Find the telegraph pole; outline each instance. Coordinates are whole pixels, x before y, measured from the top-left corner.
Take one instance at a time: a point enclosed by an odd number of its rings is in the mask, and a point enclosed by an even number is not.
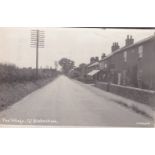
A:
[[[36,78],[38,78],[38,64],[39,60],[38,59],[39,55],[38,51],[39,53],[38,49],[40,48],[38,47],[39,45],[38,41],[39,43],[39,30],[37,30],[36,34],[37,32],[36,37],[37,41],[36,42]]]
[[[36,79],[38,79],[38,73],[39,59],[39,48],[44,48],[44,42],[45,36],[44,31],[36,30],[32,30],[31,33],[31,47],[36,48]]]

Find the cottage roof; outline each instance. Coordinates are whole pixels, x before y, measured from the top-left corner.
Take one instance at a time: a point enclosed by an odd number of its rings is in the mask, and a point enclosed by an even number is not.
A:
[[[148,41],[155,39],[155,35],[151,35],[153,36],[148,37],[137,42],[133,44],[126,46],[123,47],[118,49],[112,53],[107,56],[103,59],[101,61],[105,60],[109,58],[115,54],[123,51],[133,47],[137,45],[139,45]]]
[[[87,74],[90,76],[92,76],[98,73],[100,70],[93,70]]]
[[[95,62],[95,63],[89,65],[88,67],[90,67],[95,66],[99,64],[99,62]]]

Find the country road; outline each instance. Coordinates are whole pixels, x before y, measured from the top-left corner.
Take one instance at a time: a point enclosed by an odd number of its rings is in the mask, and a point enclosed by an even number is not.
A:
[[[108,93],[101,90],[92,86],[70,79],[64,76],[59,76],[56,80],[52,82],[40,89],[30,94],[18,102],[9,107],[5,110],[0,113],[0,124],[36,125],[59,126],[81,126],[114,127],[144,127],[153,126],[153,122],[148,118],[129,109],[107,98]]]

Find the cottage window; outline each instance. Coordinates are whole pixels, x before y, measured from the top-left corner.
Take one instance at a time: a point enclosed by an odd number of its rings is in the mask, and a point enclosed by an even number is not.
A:
[[[124,62],[127,62],[127,51],[124,51],[123,56],[124,58]]]
[[[107,64],[105,62],[104,67],[107,68]]]
[[[120,85],[121,83],[121,79],[122,77],[121,73],[118,73],[118,79],[117,84]]]
[[[123,85],[126,85],[127,71],[125,70],[123,70],[123,78],[122,76],[123,80]]]
[[[138,47],[138,52],[139,58],[142,58],[143,56],[143,46],[142,45]]]

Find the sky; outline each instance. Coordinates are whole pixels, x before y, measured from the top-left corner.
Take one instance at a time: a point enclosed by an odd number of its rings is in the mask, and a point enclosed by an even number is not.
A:
[[[111,29],[89,28],[37,28],[37,29],[45,31],[45,47],[40,49],[39,50],[39,67],[54,67],[54,63],[64,57],[68,58],[74,61],[77,67],[80,63],[89,63],[90,57],[95,56],[101,57],[102,53],[106,53],[106,55],[111,54],[111,46],[113,42],[118,42],[121,47],[125,45],[125,41],[127,34],[132,35],[135,41],[136,42],[147,37],[154,34],[155,30],[151,29],[139,30],[141,29]],[[30,47],[31,34],[31,30],[36,28],[1,28],[0,29],[0,63],[12,63],[20,67],[35,67],[36,49]]]

